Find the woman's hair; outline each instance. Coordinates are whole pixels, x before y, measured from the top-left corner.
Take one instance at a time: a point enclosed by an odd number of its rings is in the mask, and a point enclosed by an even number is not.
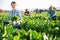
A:
[[[50,6],[49,9],[50,10],[54,7]]]
[[[10,5],[15,4],[17,3],[14,1],[10,3],[12,4]]]

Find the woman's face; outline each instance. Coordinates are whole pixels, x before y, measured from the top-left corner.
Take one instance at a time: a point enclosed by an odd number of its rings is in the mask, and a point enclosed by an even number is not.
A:
[[[53,10],[53,7],[51,5],[50,10]]]
[[[16,8],[16,4],[12,4],[11,6],[13,10],[14,9]]]

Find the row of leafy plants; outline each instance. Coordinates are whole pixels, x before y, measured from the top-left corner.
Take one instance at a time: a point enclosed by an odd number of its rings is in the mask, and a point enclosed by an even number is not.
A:
[[[59,35],[60,31],[60,21],[58,20],[49,20],[46,18],[41,16],[37,16],[31,17],[33,16],[25,17],[23,15],[23,20],[21,24],[21,27],[23,28],[19,29],[14,29],[11,24],[9,24],[5,26],[3,24],[0,24],[0,40],[4,40],[2,39],[9,40],[44,40],[46,35],[47,38],[45,39],[50,40],[54,40],[52,39],[56,40],[60,40],[59,37],[60,39],[60,33]],[[8,20],[8,16],[1,16],[0,19],[0,23],[3,21],[1,20],[5,21]],[[45,37],[44,35],[45,33]]]
[[[57,20],[48,20],[47,18],[40,16],[34,16],[36,17],[32,17],[24,18],[24,22],[22,22],[22,28],[28,31],[30,29],[38,31],[36,32],[46,33],[47,36],[51,37],[52,34],[52,38],[53,40],[56,36],[57,38],[60,37],[60,20],[56,19]],[[28,20],[28,21],[27,22],[27,20]]]
[[[7,25],[7,26],[4,26],[4,28],[4,30],[2,30],[3,28],[1,29],[0,30],[1,31],[0,34],[0,40],[43,40],[44,38],[43,37],[43,33],[42,35],[39,31],[39,34],[35,29],[34,31],[30,29],[30,30],[27,31],[23,29],[18,30],[20,29],[14,29],[11,25]],[[3,27],[2,25],[1,26]],[[6,30],[5,28],[6,27]]]

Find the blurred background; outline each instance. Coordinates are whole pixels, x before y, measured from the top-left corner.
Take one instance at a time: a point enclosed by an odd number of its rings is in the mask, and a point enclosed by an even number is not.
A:
[[[23,11],[26,9],[28,9],[32,11],[36,9],[48,9],[51,5],[57,8],[57,10],[60,10],[60,0],[0,0],[0,11],[1,9],[4,10],[11,10],[11,5],[10,5],[12,1],[16,1],[17,3],[17,9]]]

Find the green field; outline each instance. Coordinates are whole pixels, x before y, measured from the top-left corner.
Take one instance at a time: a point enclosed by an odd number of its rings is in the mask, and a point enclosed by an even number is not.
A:
[[[0,40],[45,40],[43,39],[47,40],[45,39],[50,40],[60,40],[60,20],[59,20],[60,16],[60,11],[57,11],[57,15],[59,18],[58,18],[55,20],[48,20],[46,14],[48,12],[37,13],[33,12],[29,13],[32,15],[28,16],[25,16],[22,12],[22,20],[23,18],[21,25],[22,28],[21,29],[17,29],[16,27],[16,29],[11,26],[13,25],[9,24],[7,25],[1,24],[2,20],[6,21],[8,18],[8,12],[6,12],[0,13]]]

